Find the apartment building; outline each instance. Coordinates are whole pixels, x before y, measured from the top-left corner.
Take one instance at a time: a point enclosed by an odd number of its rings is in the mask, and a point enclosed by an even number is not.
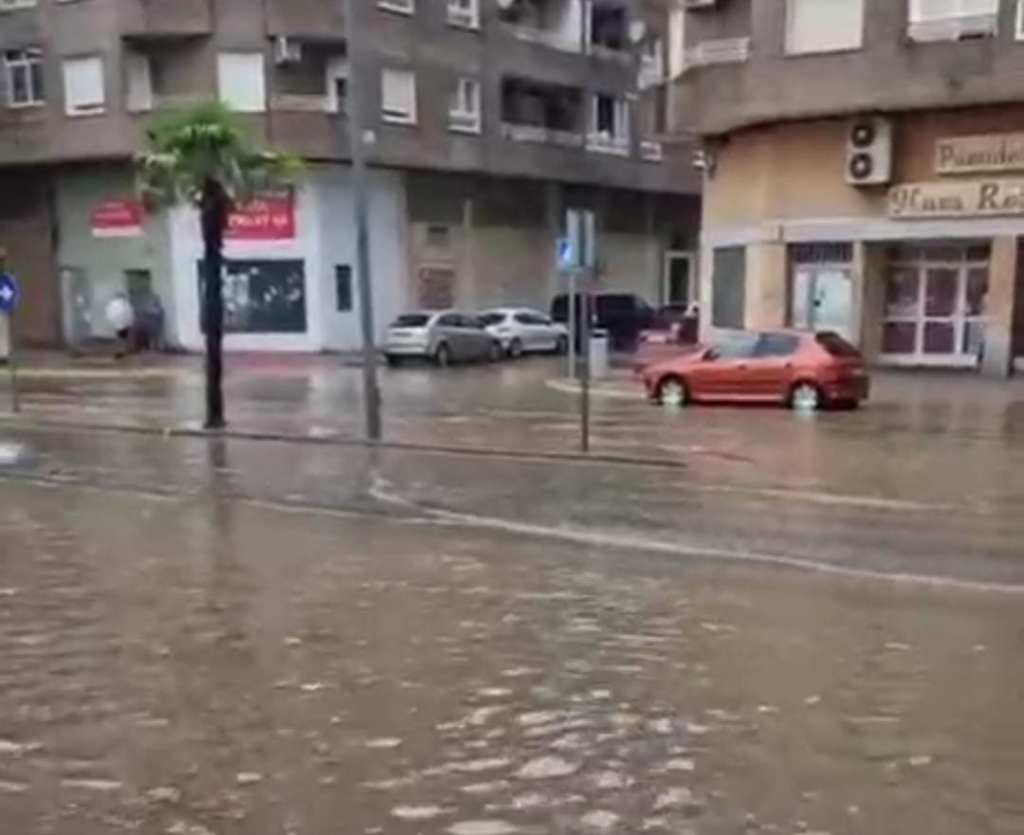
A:
[[[169,340],[190,349],[200,348],[198,226],[191,209],[148,215],[135,198],[131,161],[153,112],[216,96],[242,115],[259,141],[301,155],[309,164],[300,184],[284,193],[262,195],[233,214],[227,247],[226,300],[229,349],[319,350],[353,348],[359,341],[350,183],[348,117],[358,99],[370,161],[371,257],[379,328],[403,307],[520,303],[546,307],[562,281],[554,267],[554,245],[568,207],[592,207],[599,213],[598,287],[638,291],[652,303],[690,298],[699,220],[698,180],[687,144],[664,141],[669,10],[654,0],[353,0],[354,20],[346,21],[338,0],[0,0],[0,243],[26,291],[17,326],[27,341],[73,343],[108,335],[101,310],[119,289],[141,301],[156,292],[166,310]]]
[[[837,329],[855,339],[876,362],[896,365],[980,368],[990,375],[1007,376],[1024,351],[1024,284],[1020,241],[1024,231],[1024,16],[1020,0],[687,0],[670,28],[682,48],[680,74],[673,84],[673,122],[702,136],[704,172],[702,295],[711,314],[708,326],[817,326]]]

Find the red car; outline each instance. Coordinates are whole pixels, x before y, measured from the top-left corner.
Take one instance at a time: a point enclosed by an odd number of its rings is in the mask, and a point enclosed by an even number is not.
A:
[[[829,332],[765,331],[761,332],[737,332],[714,345],[698,347],[694,352],[650,365],[641,374],[649,398],[655,402],[677,405],[708,402],[777,403],[804,410],[814,410],[831,406],[857,406],[869,396],[869,380],[862,355],[838,334]]]

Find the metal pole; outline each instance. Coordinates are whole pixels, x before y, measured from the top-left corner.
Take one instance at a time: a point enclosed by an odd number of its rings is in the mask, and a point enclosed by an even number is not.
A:
[[[577,358],[577,335],[578,323],[576,307],[577,297],[576,278],[576,272],[572,271],[569,276],[568,295],[568,318],[570,335],[568,353],[568,376],[570,380],[578,379]]]
[[[20,395],[17,371],[17,358],[14,315],[13,310],[7,314],[8,338],[8,363],[10,376],[12,412],[16,414],[20,412]]]
[[[378,381],[378,359],[375,341],[369,238],[366,153],[365,144],[367,139],[362,128],[361,85],[358,78],[360,62],[358,56],[362,47],[357,30],[356,14],[352,0],[342,0],[349,70],[348,79],[348,106],[349,140],[352,165],[352,184],[356,238],[356,267],[360,305],[360,318],[362,334],[363,384],[366,437],[375,443],[382,438],[381,397]]]
[[[589,288],[589,272],[588,270],[585,287],[581,295],[581,351],[582,357],[581,380],[581,401],[580,405],[581,423],[581,451],[587,453],[590,449],[590,366],[591,296]]]

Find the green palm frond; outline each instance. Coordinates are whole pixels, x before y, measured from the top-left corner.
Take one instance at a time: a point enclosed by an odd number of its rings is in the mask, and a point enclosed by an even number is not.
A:
[[[182,110],[166,111],[155,116],[147,130],[147,148],[135,158],[140,193],[148,207],[176,205],[185,202],[198,203],[204,181],[216,180],[233,200],[245,200],[257,191],[292,184],[302,172],[302,162],[291,155],[259,149],[253,141],[244,122],[223,104],[211,100]]]

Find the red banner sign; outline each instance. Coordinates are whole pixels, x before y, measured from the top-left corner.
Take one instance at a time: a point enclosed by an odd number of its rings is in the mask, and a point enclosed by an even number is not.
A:
[[[142,235],[143,228],[144,211],[140,201],[133,198],[127,199],[112,199],[104,201],[94,207],[90,216],[90,227],[93,236],[98,238],[111,237],[132,237]]]
[[[231,240],[290,240],[296,237],[296,224],[293,194],[289,191],[263,193],[245,204],[238,204],[229,215],[226,237]]]

